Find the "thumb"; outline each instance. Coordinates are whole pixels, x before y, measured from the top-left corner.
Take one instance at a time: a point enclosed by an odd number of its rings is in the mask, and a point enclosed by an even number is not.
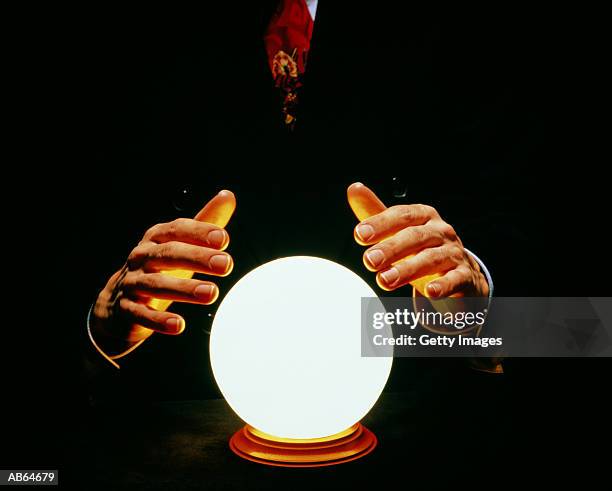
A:
[[[355,215],[360,222],[387,209],[385,205],[369,187],[365,186],[359,182],[355,182],[350,185],[346,191],[346,196],[348,199],[349,204]]]
[[[381,200],[376,195],[373,191],[361,183],[352,183],[347,190],[347,199],[352,210],[359,221],[362,221],[385,210],[387,208]]]
[[[361,222],[372,216],[376,215],[387,209],[383,202],[379,199],[373,191],[361,183],[357,182],[350,185],[347,190],[347,198],[350,206],[357,219]],[[354,231],[354,237],[357,243],[361,245],[365,245],[360,239],[357,234],[357,226]]]
[[[228,223],[236,208],[236,200],[234,194],[230,191],[226,190],[222,190],[207,203],[195,216],[195,220],[210,223],[222,228],[224,228]]]

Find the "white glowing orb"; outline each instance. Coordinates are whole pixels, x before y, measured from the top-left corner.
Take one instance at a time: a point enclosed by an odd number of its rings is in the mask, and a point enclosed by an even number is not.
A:
[[[215,379],[226,400],[239,417],[258,430],[279,437],[301,439],[325,437],[341,432],[362,419],[377,401],[387,381],[392,365],[392,357],[361,357],[361,298],[377,296],[368,284],[352,271],[334,262],[314,257],[296,256],[271,261],[253,270],[239,280],[222,301],[215,316],[210,337],[210,358]]]

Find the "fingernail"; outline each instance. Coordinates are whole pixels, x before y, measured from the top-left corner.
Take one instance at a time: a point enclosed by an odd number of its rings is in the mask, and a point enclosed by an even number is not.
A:
[[[382,264],[385,258],[384,253],[379,249],[376,249],[366,252],[366,256],[367,260],[369,263],[373,268],[377,268],[380,264]]]
[[[223,230],[213,230],[208,233],[207,237],[207,241],[210,246],[214,248],[220,248],[225,244],[226,235]]]
[[[399,271],[394,267],[382,273],[381,272],[381,277],[386,285],[391,286],[399,279]]]
[[[165,323],[167,328],[172,331],[175,332],[179,332],[181,329],[182,325],[181,321],[177,318],[176,317],[172,317],[165,321]]]
[[[215,287],[212,285],[200,285],[195,289],[194,294],[194,296],[201,299],[206,299],[206,300],[210,299],[213,295],[214,289]]]
[[[433,297],[437,297],[440,293],[441,289],[439,285],[435,283],[429,283],[427,287],[428,293]]]
[[[359,224],[356,229],[356,233],[358,237],[361,241],[366,242],[372,237],[374,236],[374,230],[372,226],[367,224]]]
[[[217,272],[222,273],[226,272],[228,268],[230,263],[230,258],[226,255],[219,254],[211,257],[209,261],[209,266],[213,271]]]

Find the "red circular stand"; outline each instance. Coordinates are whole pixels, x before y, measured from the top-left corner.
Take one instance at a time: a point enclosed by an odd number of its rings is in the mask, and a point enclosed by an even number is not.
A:
[[[248,425],[244,426],[231,437],[229,444],[232,451],[242,458],[265,465],[285,467],[317,467],[335,465],[358,459],[372,452],[377,444],[377,437],[359,422],[343,432],[328,437],[312,439],[289,439],[275,437],[264,433]]]

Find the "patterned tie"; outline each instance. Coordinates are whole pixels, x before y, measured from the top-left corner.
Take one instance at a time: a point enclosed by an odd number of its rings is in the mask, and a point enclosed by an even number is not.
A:
[[[298,100],[298,90],[302,85],[301,78],[305,70],[306,64],[314,23],[305,0],[281,0],[277,10],[273,16],[264,37],[266,49],[270,66],[276,87],[280,89],[282,104],[283,122],[292,131],[296,121],[296,111]]]

